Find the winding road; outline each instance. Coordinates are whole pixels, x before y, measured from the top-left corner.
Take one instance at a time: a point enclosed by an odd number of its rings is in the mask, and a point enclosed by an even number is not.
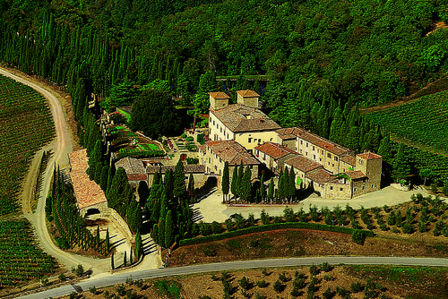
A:
[[[40,246],[44,251],[55,258],[59,264],[69,269],[81,263],[85,269],[90,269],[95,273],[101,273],[110,269],[110,259],[97,259],[66,252],[58,248],[53,242],[46,226],[45,207],[45,200],[50,190],[54,164],[59,166],[61,169],[68,168],[69,164],[67,154],[72,151],[73,146],[71,133],[67,124],[61,103],[55,94],[49,89],[44,88],[41,84],[37,84],[28,79],[24,76],[15,75],[12,71],[0,67],[0,74],[28,86],[32,88],[44,96],[48,101],[55,127],[56,137],[54,141],[47,149],[51,149],[54,153],[48,164],[48,166],[43,175],[42,187],[36,211],[33,213],[28,205],[23,205],[24,209],[24,215],[32,225],[36,236]],[[26,184],[23,188],[30,188]],[[29,180],[24,183],[30,184]],[[35,180],[37,178],[30,178]]]
[[[377,265],[395,265],[418,266],[448,267],[448,259],[436,258],[391,257],[343,257],[333,256],[331,257],[314,257],[294,258],[274,259],[239,261],[196,265],[190,266],[161,269],[134,271],[131,273],[124,273],[116,274],[112,276],[95,278],[71,285],[66,285],[42,292],[29,295],[17,298],[26,298],[33,299],[65,296],[75,292],[80,292],[85,291],[94,286],[100,288],[123,283],[129,278],[136,280],[182,275],[212,272],[219,271],[228,271],[246,269],[278,267],[307,266],[327,262],[332,265],[345,264],[349,265],[354,264],[360,265],[364,264]]]
[[[56,163],[62,169],[69,167],[67,155],[73,147],[71,134],[65,118],[62,106],[57,96],[47,89],[25,77],[16,75],[10,70],[0,67],[0,74],[11,78],[34,89],[41,94],[48,100],[54,121],[56,133],[55,141],[49,146],[54,153],[43,176],[42,190],[39,199],[37,208],[34,213],[28,208],[24,208],[24,214],[33,226],[38,241],[43,250],[55,258],[60,264],[68,269],[79,264],[83,265],[85,269],[91,269],[93,275],[89,278],[76,284],[68,284],[45,291],[24,296],[18,298],[43,298],[64,296],[74,292],[80,292],[94,286],[98,288],[124,283],[130,276],[134,279],[144,279],[218,271],[272,267],[283,267],[318,264],[325,262],[332,264],[378,264],[424,266],[439,266],[448,267],[448,259],[442,258],[383,257],[341,257],[337,256],[329,257],[312,257],[256,260],[228,262],[159,269],[148,269],[160,263],[154,256],[136,267],[112,274],[109,272],[110,266],[110,259],[97,259],[66,252],[58,248],[53,242],[46,226],[45,211],[45,199],[50,189],[53,167]]]

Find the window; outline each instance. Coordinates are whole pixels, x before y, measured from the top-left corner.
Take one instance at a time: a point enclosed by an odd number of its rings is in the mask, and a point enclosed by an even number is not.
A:
[[[300,149],[300,153],[302,153],[302,149]]]
[[[340,191],[343,191],[343,188],[340,188]]]
[[[376,186],[373,184],[370,186],[373,188]]]
[[[303,144],[303,140],[301,140],[300,142],[301,146]]]
[[[308,143],[306,143],[306,147],[308,147]]]
[[[313,151],[315,151],[315,146],[313,146]]]
[[[328,162],[328,165],[330,165],[330,162]]]
[[[263,157],[264,161],[266,158],[266,154],[264,154]]]
[[[358,161],[361,166],[363,163],[363,162],[360,158]]]
[[[330,158],[331,158],[331,154],[329,153],[327,153],[327,157]]]
[[[330,190],[333,190],[333,186],[330,186]]]
[[[270,141],[273,141],[273,138],[270,138]]]
[[[346,169],[344,167],[343,172],[346,172]]]
[[[248,143],[251,143],[252,139],[253,138],[248,138]]]
[[[316,160],[316,155],[313,155],[313,159]]]
[[[335,156],[334,159],[336,161],[338,161],[338,157]]]
[[[357,188],[354,188],[355,193],[357,190]]]
[[[334,167],[334,163],[332,163],[332,167]]]

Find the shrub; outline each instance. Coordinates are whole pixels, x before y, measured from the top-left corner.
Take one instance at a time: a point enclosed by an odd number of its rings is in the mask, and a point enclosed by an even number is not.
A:
[[[211,225],[211,229],[214,234],[217,234],[222,233],[223,230],[221,224],[216,221],[213,221]]]
[[[61,273],[58,277],[61,282],[62,282],[66,281],[66,277],[64,273]]]
[[[201,221],[199,224],[199,228],[201,235],[206,236],[210,235],[212,232],[211,225],[209,223],[205,223]]]
[[[76,269],[75,272],[78,277],[81,277],[84,273],[84,269],[82,265],[80,264],[79,264]]]
[[[255,299],[265,299],[268,298],[264,295],[258,293],[255,295]]]
[[[264,280],[260,280],[262,281],[258,281],[257,284],[258,287],[263,288],[267,287],[269,284],[270,283],[268,283]]]
[[[294,213],[292,209],[287,207],[283,210],[284,216],[287,222],[292,222],[296,221],[296,218]]]
[[[200,247],[200,249],[203,253],[204,255],[209,257],[213,257],[217,255],[216,249],[210,246],[204,246]]]
[[[422,233],[426,232],[427,230],[426,223],[423,221],[419,221],[418,228],[419,232]]]
[[[297,297],[301,295],[302,293],[302,292],[295,288],[293,288],[293,289],[290,293],[291,296],[293,297]]]
[[[89,288],[89,292],[95,295],[97,292],[97,290],[95,286],[93,286]]]
[[[384,223],[383,223],[379,225],[380,229],[383,231],[387,231],[389,229],[387,225]]]
[[[364,287],[360,282],[352,282],[350,286],[350,288],[351,292],[356,293],[363,291]]]
[[[286,272],[282,272],[279,276],[279,280],[280,280],[285,283],[286,281],[287,283],[290,279],[286,274]]]
[[[199,159],[197,158],[186,157],[188,158],[186,160],[187,164],[197,164],[199,163]]]
[[[334,279],[335,278],[331,275],[326,275],[322,278],[326,281],[333,281]]]
[[[263,225],[266,225],[270,223],[269,214],[264,211],[266,210],[262,210],[261,215],[261,220]]]
[[[360,230],[354,230],[352,234],[352,241],[357,244],[363,245],[365,241],[366,237],[366,235],[364,231]]]
[[[250,228],[250,226],[254,226],[255,224],[255,218],[253,214],[252,213],[250,214],[249,215],[247,219],[247,224]]]
[[[402,230],[403,232],[407,234],[412,234],[414,231],[414,229],[413,225],[408,222],[407,222],[403,225]]]
[[[330,299],[334,297],[335,293],[328,287],[323,294],[323,298],[328,299]]]
[[[293,287],[298,289],[302,289],[306,286],[306,282],[305,278],[302,278],[296,277],[293,282]]]
[[[327,263],[329,262],[325,262],[320,265],[320,269],[325,272],[328,272],[333,270],[333,267],[332,266]]]
[[[315,265],[311,265],[309,270],[310,272],[310,274],[314,275],[318,275],[320,273],[320,269]]]
[[[248,278],[244,276],[239,282],[239,285],[245,290],[246,290],[250,289],[252,284]]]
[[[271,273],[266,270],[268,269],[264,268],[262,271],[262,274],[265,276],[269,276]]]
[[[336,289],[336,294],[342,297],[345,297],[349,295],[351,293],[348,290],[343,287],[341,287],[337,286]]]
[[[202,145],[203,144],[205,143],[204,135],[202,134],[198,134],[197,137],[197,142]]]
[[[232,220],[233,219],[228,218],[230,219],[226,219],[225,222],[226,229],[229,231],[233,231],[235,228],[234,229],[234,224]]]
[[[283,292],[284,288],[285,290],[285,285],[282,284],[280,280],[278,280],[274,283],[273,287],[276,292],[279,293]]]

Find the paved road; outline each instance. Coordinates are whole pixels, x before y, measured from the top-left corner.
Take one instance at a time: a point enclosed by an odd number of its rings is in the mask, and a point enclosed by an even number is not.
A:
[[[73,292],[79,292],[89,290],[90,287],[100,288],[123,283],[130,277],[135,280],[157,278],[171,276],[201,273],[219,271],[228,271],[244,269],[298,266],[304,266],[326,262],[333,265],[342,264],[371,264],[394,265],[447,267],[448,267],[448,259],[442,258],[424,258],[402,257],[342,257],[334,256],[332,257],[312,257],[296,258],[274,259],[226,262],[220,263],[207,264],[161,269],[134,271],[130,273],[113,274],[112,276],[95,278],[72,285],[66,285],[42,292],[18,298],[39,298],[58,297],[68,295]]]

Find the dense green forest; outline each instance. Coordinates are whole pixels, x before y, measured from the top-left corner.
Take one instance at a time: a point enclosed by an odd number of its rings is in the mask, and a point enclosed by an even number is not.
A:
[[[264,109],[283,126],[302,126],[358,151],[377,150],[381,140],[387,139],[387,133],[360,116],[356,108],[382,104],[410,94],[447,73],[448,29],[433,30],[435,22],[448,21],[448,6],[445,0],[395,1],[368,0],[360,1],[283,1],[279,0],[167,1],[120,0],[88,1],[0,1],[0,60],[25,72],[39,75],[63,86],[71,93],[77,119],[82,119],[86,100],[92,91],[107,100],[103,102],[110,106],[133,102],[145,86],[163,86],[163,91],[175,96],[182,96],[183,103],[194,107],[194,116],[207,111],[207,91],[224,89],[234,96],[235,89],[252,88],[263,94]],[[237,81],[214,82],[215,76],[233,76]],[[396,146],[391,146],[391,168],[394,164],[394,155],[399,152]],[[254,75],[264,75],[251,81],[244,79]]]

